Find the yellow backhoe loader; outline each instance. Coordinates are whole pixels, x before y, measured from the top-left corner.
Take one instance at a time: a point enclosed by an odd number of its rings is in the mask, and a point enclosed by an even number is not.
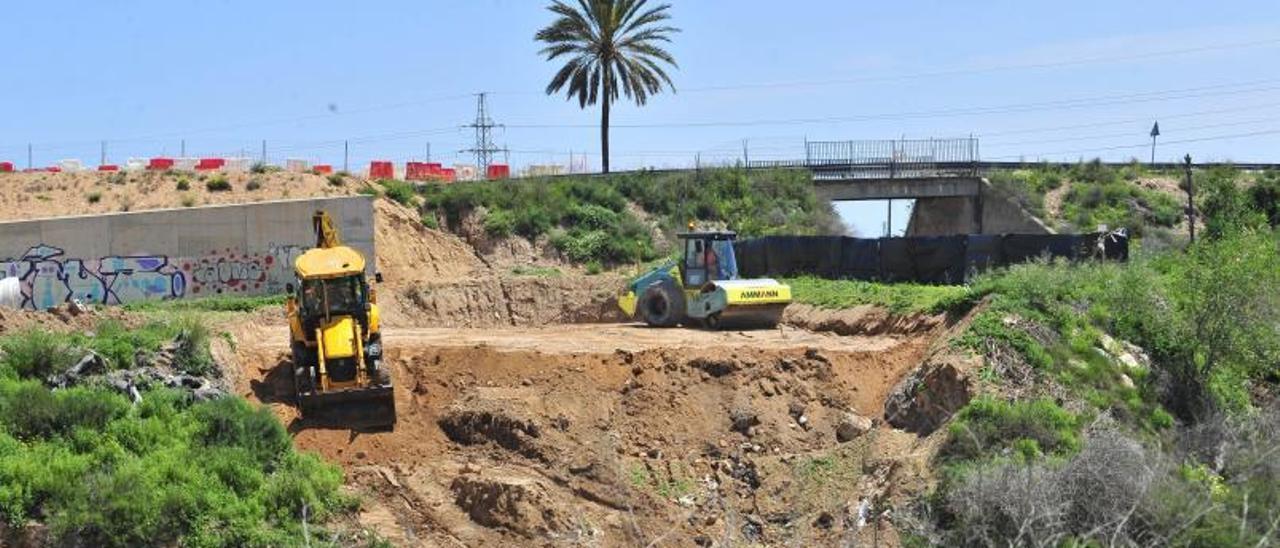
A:
[[[343,245],[337,230],[328,214],[317,210],[312,219],[317,244],[295,260],[296,285],[289,284],[286,311],[290,327],[295,396],[304,417],[329,416],[331,411],[341,414],[357,404],[373,404],[376,409],[370,414],[358,414],[364,424],[390,425],[395,423],[393,387],[389,372],[382,364],[383,353],[376,294],[365,278],[366,260],[358,250]]]

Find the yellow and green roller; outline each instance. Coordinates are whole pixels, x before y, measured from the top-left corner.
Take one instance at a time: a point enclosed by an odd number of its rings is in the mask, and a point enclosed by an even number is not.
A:
[[[732,243],[737,235],[729,230],[679,233],[682,252],[678,260],[669,262],[631,281],[618,299],[618,306],[630,317],[656,327],[669,327],[679,325],[700,325],[713,329],[724,327],[746,328],[776,326],[785,308],[791,301],[791,288],[772,279],[739,279],[736,259]]]

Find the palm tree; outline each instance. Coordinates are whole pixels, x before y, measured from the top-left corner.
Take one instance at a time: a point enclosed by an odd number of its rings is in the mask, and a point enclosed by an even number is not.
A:
[[[609,123],[611,103],[617,100],[621,92],[642,107],[651,95],[661,92],[664,87],[675,88],[662,63],[679,68],[674,57],[662,48],[662,43],[671,43],[670,35],[680,30],[664,23],[670,19],[670,3],[649,7],[648,0],[578,0],[576,8],[561,0],[555,0],[547,9],[558,16],[551,24],[537,33],[535,39],[547,44],[541,52],[550,61],[563,57],[570,57],[546,87],[546,93],[551,96],[567,86],[567,99],[577,98],[581,108],[601,102],[601,139],[603,172],[609,173]]]

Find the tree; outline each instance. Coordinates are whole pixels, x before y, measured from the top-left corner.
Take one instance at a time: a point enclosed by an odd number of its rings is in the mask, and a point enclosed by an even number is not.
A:
[[[650,7],[647,0],[578,0],[576,8],[561,0],[556,0],[547,8],[558,17],[535,35],[535,39],[547,45],[540,52],[550,62],[567,56],[567,61],[557,72],[545,90],[549,96],[567,88],[567,99],[577,99],[581,108],[601,102],[601,143],[603,172],[609,173],[609,124],[611,104],[623,94],[642,107],[651,95],[659,93],[665,88],[676,89],[662,64],[678,67],[673,56],[662,48],[679,29],[668,25],[670,3]]]

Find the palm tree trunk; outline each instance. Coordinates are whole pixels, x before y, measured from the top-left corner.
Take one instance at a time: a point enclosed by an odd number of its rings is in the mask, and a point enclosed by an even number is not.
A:
[[[610,102],[608,91],[606,91],[602,106],[601,133],[602,157],[602,169],[603,173],[608,174],[610,170],[609,136]]]

